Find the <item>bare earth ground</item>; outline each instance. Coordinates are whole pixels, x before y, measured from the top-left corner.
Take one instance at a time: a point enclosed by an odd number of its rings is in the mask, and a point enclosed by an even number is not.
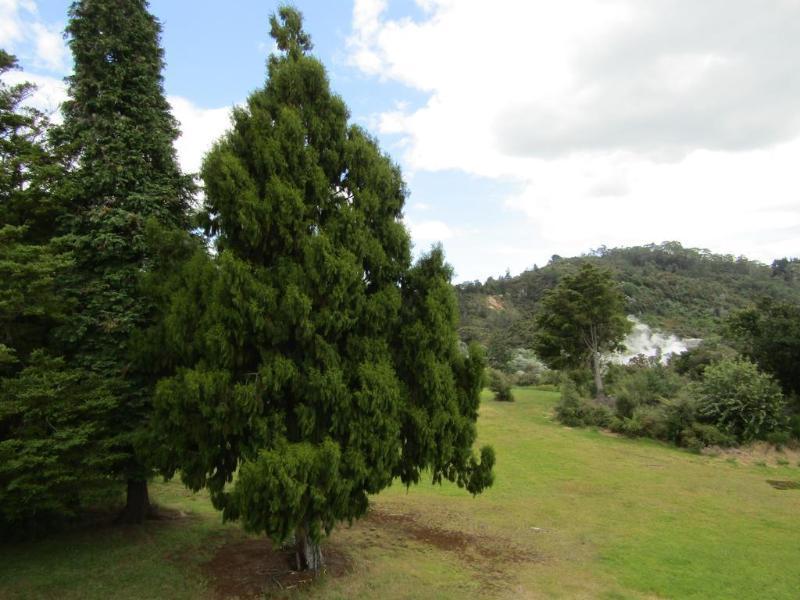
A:
[[[374,509],[354,527],[375,538],[392,537],[401,544],[408,540],[452,554],[452,559],[469,564],[481,573],[480,584],[487,592],[497,591],[498,583],[504,581],[505,572],[527,562],[542,560],[529,550],[518,546],[509,540],[489,535],[477,535],[421,523],[413,513],[396,513]],[[294,571],[295,557],[291,549],[276,548],[267,539],[243,539],[233,534],[230,540],[221,544],[211,560],[202,565],[202,572],[209,582],[214,598],[221,600],[237,599],[246,600],[270,597],[314,583],[313,575]],[[323,547],[326,565],[321,577],[329,580],[353,574],[352,561],[346,550],[336,543],[328,541]]]
[[[314,578],[310,574],[294,571],[295,557],[291,550],[275,548],[268,539],[233,539],[220,546],[211,560],[202,565],[201,571],[209,583],[215,599],[224,600],[235,598],[243,600],[257,598],[283,591],[293,590],[313,582]],[[326,566],[323,575],[327,577],[339,577],[350,572],[350,560],[348,555],[334,543],[327,543],[324,548]]]

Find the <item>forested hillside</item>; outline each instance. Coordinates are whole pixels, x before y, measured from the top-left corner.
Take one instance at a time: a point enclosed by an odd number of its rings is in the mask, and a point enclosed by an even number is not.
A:
[[[585,261],[609,269],[621,285],[625,295],[627,311],[652,327],[684,337],[707,337],[717,332],[725,316],[734,310],[745,307],[763,297],[796,301],[800,298],[800,261],[793,259],[778,259],[769,266],[742,257],[714,254],[708,251],[684,247],[676,241],[662,244],[610,249],[604,247],[579,257],[565,258],[554,255],[546,266],[533,268],[514,277],[489,278],[485,283],[470,282],[457,285],[461,317],[460,334],[463,341],[476,340],[487,346],[491,357],[514,348],[531,347],[533,320],[545,291],[553,287],[565,273],[570,272]]]

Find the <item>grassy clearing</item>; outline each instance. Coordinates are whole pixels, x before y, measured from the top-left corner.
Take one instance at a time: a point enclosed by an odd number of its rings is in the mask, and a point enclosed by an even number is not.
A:
[[[453,486],[392,487],[375,498],[373,515],[351,527],[340,527],[327,544],[350,558],[345,576],[324,578],[302,589],[302,597],[458,598],[481,597],[518,598],[796,598],[800,583],[800,490],[777,490],[765,480],[800,480],[800,470],[792,459],[788,464],[745,464],[730,457],[696,455],[646,440],[629,440],[594,431],[563,428],[550,419],[556,393],[515,389],[516,403],[495,403],[486,397],[481,412],[479,443],[493,443],[498,453],[496,486],[475,499]],[[187,513],[188,517],[147,524],[143,529],[101,529],[56,537],[46,541],[14,546],[0,545],[0,598],[214,598],[219,592],[204,575],[204,564],[229,541],[245,539],[236,526],[224,526],[203,495],[193,495],[172,483],[155,485],[152,493],[160,504]],[[295,591],[270,588],[277,597],[300,597]]]

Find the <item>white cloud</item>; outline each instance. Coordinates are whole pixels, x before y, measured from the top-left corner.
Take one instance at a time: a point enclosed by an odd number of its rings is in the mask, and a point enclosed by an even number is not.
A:
[[[36,60],[38,64],[53,71],[59,71],[64,69],[67,63],[68,49],[61,34],[62,26],[47,26],[41,23],[37,22],[31,25],[31,30],[36,50]]]
[[[199,171],[203,158],[213,144],[230,126],[230,108],[220,108],[206,109],[195,106],[189,99],[171,95],[168,99],[171,105],[173,114],[180,124],[181,136],[175,143],[182,171],[189,173],[195,173]]]
[[[380,17],[387,7],[387,0],[355,0],[353,14],[353,23],[354,29],[357,33],[356,37],[352,38],[348,44],[352,53],[352,60],[364,71],[375,74],[381,69],[382,59],[373,49],[374,38],[381,26]]]
[[[426,245],[432,243],[441,242],[452,238],[456,235],[451,227],[442,221],[434,220],[416,221],[406,217],[405,222],[410,231],[412,239],[417,245]]]
[[[15,0],[0,0],[0,46],[4,47],[10,47],[17,42],[23,39],[22,25],[19,18],[19,2]]]
[[[64,74],[68,71],[68,49],[61,35],[63,26],[59,24],[46,24],[41,21],[36,3],[32,0],[0,0],[0,46],[18,54],[22,66]],[[215,140],[221,136],[230,124],[230,108],[200,108],[185,98],[172,95],[169,99],[173,114],[180,124],[181,135],[175,144],[181,167],[185,172],[198,172],[204,156]],[[66,85],[62,79],[25,70],[7,72],[4,78],[10,85],[27,81],[36,85],[36,89],[25,103],[50,115],[53,121],[58,122],[61,118],[59,111],[60,104],[67,99]]]
[[[215,142],[230,126],[230,108],[216,108],[208,109],[197,107],[189,99],[171,95],[168,99],[174,116],[180,124],[181,136],[176,140],[175,145],[181,167],[184,172],[193,173],[199,171],[204,156]],[[25,101],[26,105],[39,109],[49,116],[53,122],[61,122],[60,105],[68,98],[65,82],[61,79],[24,71],[9,71],[3,77],[4,81],[11,86],[28,81],[36,86],[35,90]]]
[[[37,4],[32,0],[0,0],[0,47],[17,55],[22,63],[31,63],[22,66],[33,66],[56,72],[62,72],[67,68],[68,50],[61,33],[63,29],[63,23],[43,23],[40,19]]]
[[[37,87],[30,96],[25,100],[25,104],[46,113],[54,122],[59,122],[61,118],[59,110],[61,103],[67,99],[66,85],[62,79],[21,71],[9,71],[3,77],[4,81],[10,85],[14,85],[26,82],[33,83]]]
[[[380,132],[405,137],[404,165],[411,170],[443,171],[451,169],[517,184],[521,191],[507,198],[506,205],[529,216],[542,254],[546,246],[562,254],[583,252],[592,247],[679,239],[682,243],[764,259],[796,253],[800,231],[800,179],[796,175],[800,149],[800,1],[770,0],[760,3],[743,0],[573,0],[550,2],[424,0],[417,3],[428,11],[421,20],[385,18],[386,3],[380,0],[356,0],[349,48],[352,64],[368,74],[395,81],[429,94],[426,104],[416,109],[391,107],[377,120]],[[530,262],[541,262],[546,256],[531,256]]]

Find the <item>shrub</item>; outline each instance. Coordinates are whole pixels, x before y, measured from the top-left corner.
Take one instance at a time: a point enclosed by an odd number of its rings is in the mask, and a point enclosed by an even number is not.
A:
[[[674,397],[681,388],[683,383],[678,375],[662,365],[645,360],[638,360],[624,366],[617,365],[609,370],[608,385],[609,392],[616,400],[616,408],[618,416],[626,418],[631,418],[636,407],[646,405],[657,405],[665,399]]]
[[[666,439],[672,443],[681,444],[682,435],[685,430],[692,427],[696,420],[696,407],[695,402],[690,398],[683,397],[672,400],[666,401],[663,406],[666,430]]]
[[[519,386],[531,386],[539,384],[539,378],[538,374],[528,371],[518,371],[514,373],[513,378],[514,385]]]
[[[562,379],[561,388],[561,398],[555,409],[557,418],[562,423],[568,426],[588,426],[609,427],[615,417],[609,408],[582,397],[576,385],[572,379],[566,376]]]
[[[800,415],[794,415],[790,420],[789,424],[789,428],[790,434],[795,440],[800,440]]]
[[[605,428],[609,428],[616,417],[613,412],[609,407],[608,407],[589,400],[585,401],[588,405],[588,418],[591,422],[589,424]]]
[[[595,392],[592,371],[588,368],[577,368],[566,370],[561,372],[561,381],[563,384],[564,378],[568,378],[576,387],[578,393],[583,397],[594,397]]]
[[[535,385],[539,383],[541,375],[549,369],[538,359],[533,351],[522,348],[518,348],[512,353],[511,357],[506,366],[506,370],[514,374],[514,384],[524,386]]]
[[[698,381],[702,380],[704,369],[712,364],[727,359],[732,359],[738,356],[735,350],[716,339],[705,340],[697,347],[682,353],[674,355],[670,358],[670,366],[679,374],[687,376],[691,380]]]
[[[635,437],[647,437],[657,439],[667,439],[667,420],[663,407],[657,406],[639,406],[634,409],[631,417],[622,420],[621,433]]]
[[[489,388],[494,394],[494,399],[500,401],[515,401],[511,389],[511,382],[509,376],[499,370],[493,369],[489,369]]]
[[[730,447],[736,445],[736,438],[721,431],[714,425],[699,423],[695,422],[683,430],[679,440],[681,445],[698,452],[703,448],[709,446]]]
[[[766,441],[770,444],[774,446],[777,450],[781,450],[790,442],[791,436],[789,431],[773,431],[766,436]]]
[[[554,390],[558,390],[561,380],[561,373],[556,370],[546,369],[548,370],[543,371],[539,377],[539,386],[548,385],[553,386]]]
[[[785,429],[786,425],[785,413],[785,403],[780,388],[773,378],[760,372],[754,364],[746,360],[737,360],[727,359],[705,368],[703,380],[694,386],[693,393],[697,401],[697,413],[702,420],[715,425],[724,432],[743,442],[764,438],[770,432]]]
[[[567,377],[563,377],[560,385],[561,391],[561,397],[555,408],[556,416],[559,421],[568,426],[583,426],[585,423],[585,417],[586,413],[583,400],[580,395],[574,382]]]

